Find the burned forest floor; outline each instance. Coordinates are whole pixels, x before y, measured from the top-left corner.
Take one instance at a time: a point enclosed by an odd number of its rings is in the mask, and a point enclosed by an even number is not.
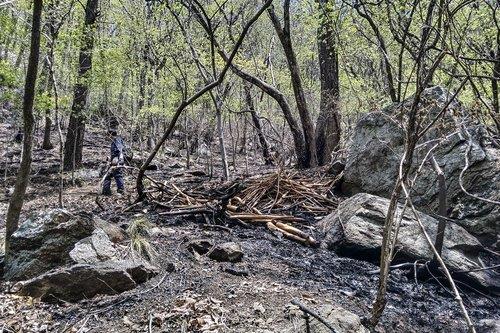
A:
[[[236,223],[207,220],[198,215],[176,216],[162,214],[162,209],[156,205],[143,203],[132,206],[134,198],[135,172],[126,171],[127,194],[96,198],[100,190],[99,169],[108,154],[107,138],[90,131],[86,137],[84,153],[84,168],[75,172],[73,186],[70,174],[65,174],[63,198],[65,208],[72,212],[84,212],[125,228],[140,215],[152,223],[149,240],[152,247],[152,263],[160,269],[158,275],[135,289],[114,296],[100,296],[75,303],[46,303],[9,294],[9,282],[1,281],[0,306],[0,332],[304,332],[304,320],[290,301],[296,299],[313,309],[327,303],[342,307],[363,318],[369,316],[378,281],[378,275],[373,273],[377,266],[369,262],[342,257],[331,251],[298,243],[271,232],[261,225],[241,225]],[[466,327],[457,304],[447,289],[431,280],[415,280],[403,270],[395,270],[391,275],[388,288],[388,303],[377,332],[466,332]],[[58,207],[58,152],[57,133],[53,133],[56,148],[50,151],[39,150],[41,133],[33,157],[32,175],[26,196],[22,219],[32,212]],[[13,186],[21,146],[12,142],[13,129],[5,123],[0,125],[2,185],[0,199],[0,228],[3,228],[8,202],[9,189]],[[241,246],[244,258],[238,263],[219,262],[189,250],[189,244],[201,238],[215,244],[233,241]],[[474,322],[485,320],[500,320],[499,298],[485,296],[462,287],[465,304]],[[156,163],[160,169],[154,175],[161,181],[174,181],[187,172],[184,159],[180,157],[162,157]],[[194,160],[191,170],[198,170],[201,175],[206,174],[203,162]],[[309,218],[307,229],[314,237],[318,236],[314,218]],[[250,166],[250,174],[266,173],[274,170]]]

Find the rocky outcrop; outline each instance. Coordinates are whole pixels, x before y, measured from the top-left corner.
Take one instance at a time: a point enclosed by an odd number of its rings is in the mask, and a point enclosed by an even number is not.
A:
[[[61,299],[67,301],[75,301],[85,298],[89,298],[99,294],[116,294],[133,288],[157,273],[156,268],[141,260],[124,260],[118,256],[118,245],[114,244],[111,239],[118,240],[123,239],[123,233],[120,229],[104,221],[95,219],[91,216],[81,215],[75,215],[59,209],[34,215],[27,219],[13,235],[11,241],[12,252],[6,265],[4,277],[9,280],[18,281],[11,290],[19,294],[47,300]]]
[[[38,298],[44,301],[51,301],[62,300],[71,302],[93,297],[99,294],[106,294],[111,295],[119,293],[135,288],[137,285],[146,281],[157,273],[156,268],[142,261],[124,260],[126,261],[110,261],[91,264],[78,264],[67,267],[57,268],[34,278],[16,283],[11,290],[20,295]]]
[[[11,254],[10,258],[5,267],[4,278],[8,280],[19,280],[30,279],[59,266],[73,263],[69,254],[77,242],[84,238],[89,237],[94,232],[94,226],[92,220],[74,215],[64,210],[57,209],[50,211],[32,215],[27,220],[22,223],[17,231],[13,233],[10,243]]]
[[[466,134],[457,124],[461,119],[456,115],[463,115],[465,111],[458,100],[453,100],[448,107],[446,113],[419,142],[423,143],[442,138],[441,142],[434,150],[434,156],[445,174],[446,180],[449,217],[474,234],[488,238],[493,242],[500,228],[500,207],[474,198],[464,193],[459,184],[459,176],[465,165],[465,154],[470,144],[469,159],[469,167],[463,177],[463,185],[467,191],[481,197],[500,202],[500,150],[491,145],[484,126],[468,125]],[[405,132],[401,125],[404,121],[404,110],[413,100],[409,99],[401,104],[391,106],[380,112],[371,112],[362,117],[357,124],[349,147],[342,187],[343,191],[351,195],[356,193],[365,192],[385,197],[389,197],[393,189],[398,173],[399,165],[404,148]],[[438,198],[437,176],[429,163],[424,163],[413,187],[412,197],[415,204],[423,210],[429,212],[437,210]],[[432,87],[424,91],[419,114],[424,120],[424,124],[430,123],[451,97],[451,93],[440,87]],[[412,178],[429,150],[429,145],[421,144],[416,151],[411,176]]]
[[[360,193],[342,202],[337,211],[320,220],[319,225],[324,236],[322,246],[335,251],[343,255],[370,260],[378,260],[382,241],[383,227],[390,200],[365,193]],[[446,227],[442,255],[443,259],[450,270],[455,272],[454,276],[461,277],[473,281],[479,285],[494,290],[499,290],[500,284],[498,280],[487,271],[469,271],[482,268],[479,262],[479,252],[482,247],[478,240],[459,225],[448,223]],[[418,259],[428,261],[433,258],[433,254],[413,214],[408,209],[402,217],[398,237],[397,260],[406,260],[412,262]],[[438,221],[419,211],[418,216],[433,241],[436,236]],[[402,215],[402,205],[397,208],[397,216]],[[462,271],[468,271],[465,273],[457,273]]]

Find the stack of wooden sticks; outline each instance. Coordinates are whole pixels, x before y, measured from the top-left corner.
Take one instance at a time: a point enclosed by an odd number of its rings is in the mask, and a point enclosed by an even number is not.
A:
[[[166,210],[160,215],[185,215],[202,214],[207,220],[211,216],[218,214],[244,225],[261,225],[266,227],[271,231],[281,233],[284,237],[308,246],[317,246],[317,241],[308,233],[302,230],[300,226],[307,226],[307,217],[324,216],[336,208],[338,203],[331,191],[332,187],[338,182],[339,177],[330,177],[323,175],[301,175],[295,171],[279,170],[272,173],[252,177],[237,185],[238,190],[234,190],[236,183],[221,185],[217,191],[218,196],[209,193],[201,186],[192,186],[193,181],[183,182],[185,186],[168,182],[162,183],[154,182],[148,190],[149,196],[151,202]],[[220,194],[231,191],[235,192],[225,196]]]

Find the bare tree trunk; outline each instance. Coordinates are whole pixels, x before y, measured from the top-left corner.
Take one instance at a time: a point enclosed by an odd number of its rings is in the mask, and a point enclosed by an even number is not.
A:
[[[44,136],[42,145],[42,149],[46,150],[50,150],[54,147],[52,143],[51,142],[51,133],[52,121],[50,115],[50,110],[47,110],[45,114],[45,115]]]
[[[422,93],[430,80],[434,71],[443,58],[438,56],[429,70],[426,69],[425,62],[428,49],[428,41],[431,31],[434,27],[432,25],[434,11],[438,0],[431,0],[427,6],[427,15],[421,33],[418,55],[415,60],[416,70],[416,81],[415,94],[410,108],[408,111],[408,119],[406,125],[405,149],[399,170],[400,170],[394,189],[391,195],[388,211],[384,224],[383,235],[380,259],[380,271],[378,287],[376,297],[372,310],[372,316],[369,323],[373,329],[378,323],[386,305],[386,293],[389,274],[389,269],[395,244],[397,240],[394,235],[395,215],[399,198],[402,191],[407,181],[412,165],[415,148],[419,139],[419,133],[420,123],[418,117],[419,105]]]
[[[219,145],[221,160],[223,171],[223,177],[226,182],[229,178],[229,170],[227,160],[227,155],[225,143],[224,132],[224,128],[222,118],[222,110],[221,110],[224,97],[218,94],[216,101],[216,109],[217,131],[218,135]]]
[[[496,55],[494,58],[496,61],[493,68],[493,77],[491,81],[492,92],[493,98],[493,108],[494,114],[492,115],[496,118],[497,129],[500,134],[500,111],[499,94],[499,90],[498,83],[500,80],[500,32],[498,32],[497,39],[497,46]],[[495,54],[493,51],[492,53],[494,56]]]
[[[77,82],[74,89],[74,96],[71,114],[67,132],[64,153],[64,170],[73,170],[82,166],[82,155],[85,127],[85,117],[84,112],[88,105],[89,85],[87,78],[92,67],[92,55],[94,43],[94,39],[95,25],[98,13],[98,4],[99,0],[87,0],[85,11],[84,38],[80,51],[79,58],[79,68]]]
[[[292,43],[290,33],[290,0],[285,0],[283,8],[284,8],[284,21],[282,26],[272,6],[268,9],[268,13],[285,53],[290,74],[297,107],[301,121],[305,143],[305,151],[307,160],[306,167],[313,167],[317,165],[316,146],[315,130],[308,107],[304,92],[300,71]]]
[[[38,67],[40,43],[40,30],[43,0],[34,0],[33,5],[33,15],[32,24],[31,43],[27,75],[26,74],[25,88],[23,102],[23,112],[24,132],[22,156],[20,165],[16,179],[14,191],[10,200],[6,220],[6,234],[5,247],[6,261],[9,261],[9,256],[10,236],[17,230],[26,190],[29,180],[29,176],[31,168],[32,154],[34,118],[33,113],[33,106]]]
[[[246,72],[235,66],[231,66],[231,70],[237,75],[256,86],[275,100],[281,108],[286,122],[290,129],[294,143],[295,152],[297,159],[297,164],[299,168],[307,168],[309,165],[309,161],[306,146],[304,141],[304,137],[296,120],[293,116],[291,108],[282,92],[256,77]],[[225,58],[225,54],[220,54]]]
[[[266,138],[263,133],[261,124],[260,119],[256,113],[254,103],[251,94],[251,88],[249,84],[245,84],[244,88],[245,92],[245,96],[247,107],[250,112],[253,124],[257,133],[262,151],[263,157],[266,165],[272,165],[272,159],[269,150],[269,145]]]
[[[339,76],[338,55],[336,46],[333,16],[333,1],[327,0],[319,0],[320,12],[320,26],[318,30],[318,39],[319,59],[321,83],[321,92],[320,111],[316,126],[316,142],[318,165],[324,165],[330,162],[332,153],[338,145],[340,141],[341,129],[340,121],[339,104],[340,91]]]
[[[227,59],[224,59],[225,64],[222,70],[214,81],[206,85],[190,97],[182,101],[175,111],[167,129],[165,131],[163,135],[150,153],[148,157],[141,167],[138,174],[136,184],[136,188],[138,196],[138,200],[143,200],[145,197],[143,179],[147,168],[151,162],[156,156],[158,152],[173,130],[178,119],[182,112],[190,105],[206,93],[210,91],[221,84],[244,39],[251,27],[268,7],[271,5],[272,0],[267,0],[260,8],[254,16],[252,16],[245,26],[236,42],[230,55]]]
[[[395,88],[392,70],[389,58],[389,54],[387,48],[385,40],[382,35],[378,26],[373,19],[371,15],[366,8],[365,4],[362,2],[358,3],[357,1],[354,7],[360,16],[367,20],[377,40],[379,50],[381,54],[382,60],[382,68],[385,73],[386,77],[386,81],[388,93],[390,97],[393,102],[398,102],[398,95]]]

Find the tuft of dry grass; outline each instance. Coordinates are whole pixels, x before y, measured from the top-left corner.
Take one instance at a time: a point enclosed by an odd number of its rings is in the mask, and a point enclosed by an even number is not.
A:
[[[150,236],[150,232],[153,227],[153,225],[146,217],[142,216],[133,220],[128,227],[126,231],[129,236],[130,240],[130,247],[133,254],[135,253],[149,261],[152,261],[156,255],[156,252],[149,240]]]

